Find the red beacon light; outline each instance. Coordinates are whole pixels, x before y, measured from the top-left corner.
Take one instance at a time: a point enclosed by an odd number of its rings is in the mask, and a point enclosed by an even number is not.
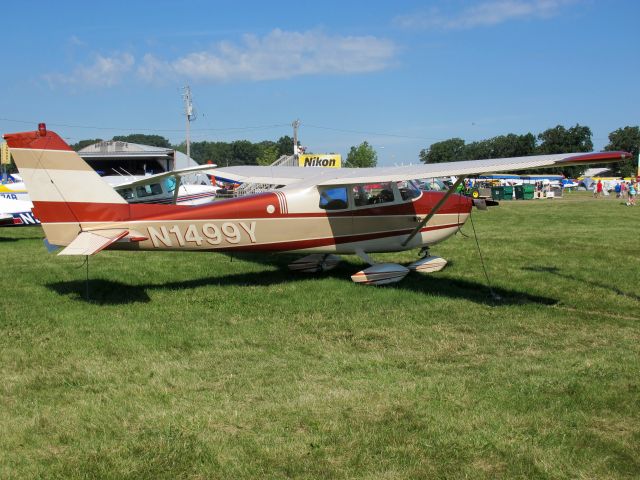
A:
[[[47,133],[46,124],[44,123],[39,123],[38,126],[38,132],[40,136],[45,137]]]

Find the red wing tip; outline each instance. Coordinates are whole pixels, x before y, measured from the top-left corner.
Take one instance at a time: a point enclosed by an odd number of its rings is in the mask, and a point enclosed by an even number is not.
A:
[[[575,155],[564,159],[559,163],[572,162],[591,162],[595,161],[618,160],[624,160],[632,158],[632,154],[628,152],[624,151],[608,151],[604,152],[596,152],[586,153],[583,155]]]

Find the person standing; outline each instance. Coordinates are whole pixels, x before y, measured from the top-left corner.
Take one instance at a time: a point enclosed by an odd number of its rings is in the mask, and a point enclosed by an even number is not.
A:
[[[629,197],[629,201],[628,201],[627,205],[631,206],[635,206],[636,204],[636,198],[638,191],[638,184],[636,180],[631,180],[628,193]]]
[[[603,185],[600,179],[599,179],[596,185],[595,193],[594,197],[599,198],[603,193]]]

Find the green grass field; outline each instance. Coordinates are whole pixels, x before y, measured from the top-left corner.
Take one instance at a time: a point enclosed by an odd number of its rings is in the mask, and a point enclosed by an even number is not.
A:
[[[354,256],[326,275],[290,275],[285,267],[294,256],[230,257],[219,254],[103,252],[90,260],[90,301],[86,301],[83,259],[57,257],[45,251],[41,228],[0,229],[3,301],[0,307],[0,478],[199,478],[378,478],[573,478],[640,478],[640,207],[630,208],[613,199],[597,200],[576,193],[564,199],[504,203],[490,211],[474,213],[474,222],[493,289],[502,299],[496,303],[489,294],[469,221],[461,233],[431,250],[451,262],[445,271],[429,275],[413,274],[394,286],[374,287],[353,284],[348,277],[363,266]],[[417,252],[374,256],[379,260],[412,262]]]

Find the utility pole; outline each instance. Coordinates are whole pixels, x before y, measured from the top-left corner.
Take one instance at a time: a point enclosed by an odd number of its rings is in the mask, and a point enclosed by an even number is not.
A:
[[[298,129],[300,125],[300,121],[301,120],[297,119],[292,122],[293,131],[293,153],[295,157],[299,154],[298,147]]]
[[[188,85],[183,88],[184,93],[182,95],[184,102],[185,113],[186,119],[186,154],[190,159],[190,123],[196,119],[197,115],[193,107],[192,102],[191,90]]]

